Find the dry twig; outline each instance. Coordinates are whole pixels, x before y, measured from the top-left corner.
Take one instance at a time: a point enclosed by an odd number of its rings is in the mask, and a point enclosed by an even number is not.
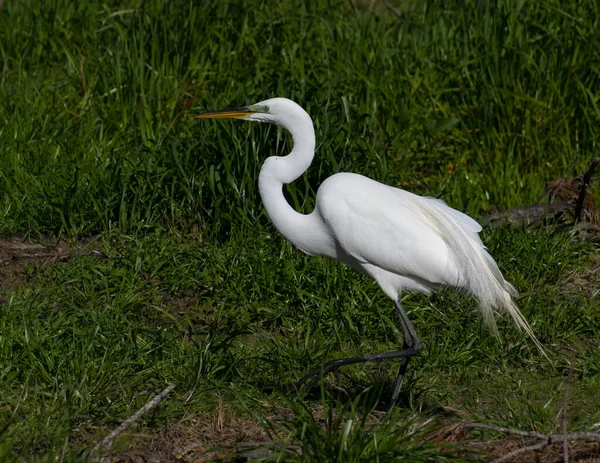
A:
[[[490,463],[500,463],[510,461],[515,457],[523,453],[530,451],[535,451],[543,449],[547,444],[544,442],[535,444],[513,450],[501,457],[491,461]]]
[[[532,223],[537,224],[541,223],[544,218],[551,217],[556,219],[573,207],[569,201],[560,202],[547,204],[538,204],[516,208],[505,211],[491,214],[481,219],[481,223],[492,228],[497,228],[506,224],[521,226],[528,225]]]
[[[551,202],[547,204],[534,204],[488,215],[482,219],[482,223],[492,228],[496,228],[506,224],[511,224],[519,226],[532,224],[537,225],[542,224],[544,220],[549,219],[556,221],[565,213],[573,214],[574,222],[587,221],[594,225],[600,225],[600,215],[591,196],[587,191],[591,183],[596,179],[592,176],[596,167],[600,162],[600,157],[595,157],[590,163],[585,173],[576,177],[569,182],[566,177],[551,183],[543,195],[549,194],[549,200],[553,201],[557,198],[560,202]]]
[[[175,385],[170,385],[157,395],[155,396],[134,414],[126,419],[115,429],[91,449],[89,455],[94,455],[104,449],[108,449],[112,446],[115,439],[142,416],[157,407],[168,394],[174,389]]]
[[[600,432],[575,432],[559,434],[544,434],[533,431],[524,431],[497,426],[478,423],[467,423],[462,426],[468,429],[484,429],[522,437],[536,439],[541,441],[534,444],[514,450],[490,463],[499,463],[509,461],[517,456],[530,451],[541,450],[550,445],[558,443],[579,440],[589,442],[600,442]]]

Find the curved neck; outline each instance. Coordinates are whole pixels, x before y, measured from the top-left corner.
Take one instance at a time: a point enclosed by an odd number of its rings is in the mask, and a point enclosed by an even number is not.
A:
[[[259,191],[265,208],[269,217],[278,231],[295,246],[309,254],[324,254],[329,247],[329,238],[325,232],[322,223],[314,213],[306,215],[298,213],[288,203],[283,193],[283,185],[290,183],[297,179],[310,165],[314,156],[315,138],[312,122],[306,113],[306,119],[300,121],[292,127],[283,126],[291,132],[294,143],[294,147],[290,154],[283,157],[275,156],[267,158],[264,163],[259,175]]]
[[[311,118],[304,111],[303,114],[292,121],[279,123],[291,133],[293,141],[293,150],[285,157],[275,156],[267,158],[261,170],[261,175],[266,172],[282,183],[287,184],[292,182],[305,172],[311,164],[314,157],[315,143],[315,133]]]

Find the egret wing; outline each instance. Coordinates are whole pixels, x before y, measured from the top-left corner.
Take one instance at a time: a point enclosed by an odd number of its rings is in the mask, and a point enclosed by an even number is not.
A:
[[[360,262],[371,264],[396,274],[416,278],[438,284],[453,284],[456,280],[455,270],[452,264],[450,249],[438,222],[432,216],[436,211],[430,207],[430,202],[434,201],[438,207],[442,204],[449,209],[442,201],[420,197],[408,192],[387,186],[355,174],[337,174],[323,184],[319,192],[317,206],[323,220],[332,232],[339,247],[350,257]],[[480,229],[479,225],[467,216],[456,211],[460,215],[458,219],[474,235]]]

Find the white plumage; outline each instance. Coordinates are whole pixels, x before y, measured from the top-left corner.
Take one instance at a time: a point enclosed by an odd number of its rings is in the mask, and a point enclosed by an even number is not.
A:
[[[454,287],[476,296],[485,323],[496,333],[494,310],[509,314],[517,326],[529,334],[537,346],[541,348],[530,327],[512,299],[516,292],[513,286],[504,279],[501,272],[479,237],[481,226],[472,218],[450,207],[442,200],[419,196],[352,173],[338,173],[326,179],[318,189],[315,210],[307,215],[296,212],[287,202],[283,193],[283,185],[294,181],[309,167],[314,156],[315,136],[312,121],[306,112],[292,100],[275,98],[246,107],[200,114],[197,118],[238,118],[279,124],[292,134],[294,146],[290,154],[283,157],[274,156],[266,159],[259,177],[259,189],[266,210],[277,230],[295,246],[307,254],[320,254],[342,261],[375,279],[385,293],[395,301],[405,339],[404,349],[395,355],[367,356],[356,361],[403,356],[403,362],[392,401],[396,400],[408,358],[420,352],[421,344],[400,303],[400,294],[409,289],[427,294],[444,285]],[[341,359],[348,362],[334,361],[324,367],[325,372],[357,359]]]

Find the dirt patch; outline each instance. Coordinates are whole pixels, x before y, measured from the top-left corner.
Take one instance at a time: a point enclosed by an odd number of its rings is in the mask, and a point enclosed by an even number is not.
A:
[[[456,423],[439,429],[427,436],[426,440],[441,445],[454,445],[460,450],[456,453],[463,455],[471,453],[483,457],[484,461],[495,461],[507,456],[511,452],[530,446],[539,442],[530,438],[511,436],[503,438],[487,440],[469,438],[469,430],[465,428],[464,423]],[[550,445],[538,450],[532,450],[519,454],[508,460],[512,463],[563,463],[564,459],[563,450],[563,443]],[[581,441],[570,441],[569,446],[569,463],[600,463],[600,444]]]
[[[514,437],[509,438],[483,442],[471,443],[470,447],[480,451],[485,455],[485,461],[492,461],[500,458],[508,454],[508,453],[532,444],[532,442]],[[536,450],[527,452],[515,457],[509,461],[515,463],[564,463],[563,448],[561,444],[555,444],[543,450]],[[569,450],[569,463],[600,463],[600,445],[581,442],[571,444]]]
[[[288,442],[287,431],[279,430],[278,424],[295,419],[293,411],[288,408],[279,408],[263,418],[274,426],[269,428],[272,436],[265,430],[266,426],[257,420],[235,417],[234,417],[221,402],[213,413],[191,414],[159,431],[129,435],[133,440],[130,449],[103,455],[103,461],[113,463],[154,462],[168,462],[203,463],[221,461],[246,462],[251,459],[268,457],[274,450],[284,447],[301,455],[302,450],[298,444]],[[314,421],[323,427],[327,426],[327,418],[322,405],[311,407],[310,412]],[[370,412],[367,421],[367,427],[382,422],[385,412]],[[275,434],[277,440],[272,440]]]
[[[113,463],[138,462],[161,462],[168,461],[201,463],[215,461],[236,452],[243,454],[250,451],[259,443],[265,444],[271,440],[259,422],[254,420],[231,417],[221,405],[214,413],[198,414],[191,414],[158,432],[152,432],[129,435],[133,440],[132,449],[108,454],[103,456],[103,461]],[[246,461],[246,457],[241,456],[239,461]]]
[[[35,242],[15,236],[13,237],[0,237],[0,303],[7,301],[6,295],[19,286],[30,281],[35,275],[36,269],[59,262],[65,261],[81,255],[102,254],[89,245],[94,241],[90,240],[83,242],[78,242],[74,245],[63,239],[55,239],[49,238]]]
[[[113,463],[166,462],[204,463],[222,461],[245,462],[251,459],[267,457],[272,449],[281,445],[271,439],[258,421],[230,417],[221,407],[215,413],[202,415],[192,414],[157,433],[129,435],[133,440],[132,449],[114,452],[103,456],[103,461]],[[532,444],[525,438],[511,437],[489,440],[473,439],[460,423],[456,423],[438,429],[425,437],[425,441],[442,446],[450,445],[456,447],[456,454],[479,462],[478,456],[485,461],[494,461],[516,450]],[[560,463],[564,462],[562,444],[556,444],[540,450],[534,450],[521,454],[510,460],[513,463]],[[600,444],[575,441],[570,443],[569,451],[570,463],[600,463]],[[265,417],[268,421],[277,422],[289,417],[289,410],[283,410],[276,416]],[[302,454],[300,446],[288,444],[288,449]],[[313,413],[319,423],[320,408],[316,406]],[[371,421],[378,421],[377,416]]]

